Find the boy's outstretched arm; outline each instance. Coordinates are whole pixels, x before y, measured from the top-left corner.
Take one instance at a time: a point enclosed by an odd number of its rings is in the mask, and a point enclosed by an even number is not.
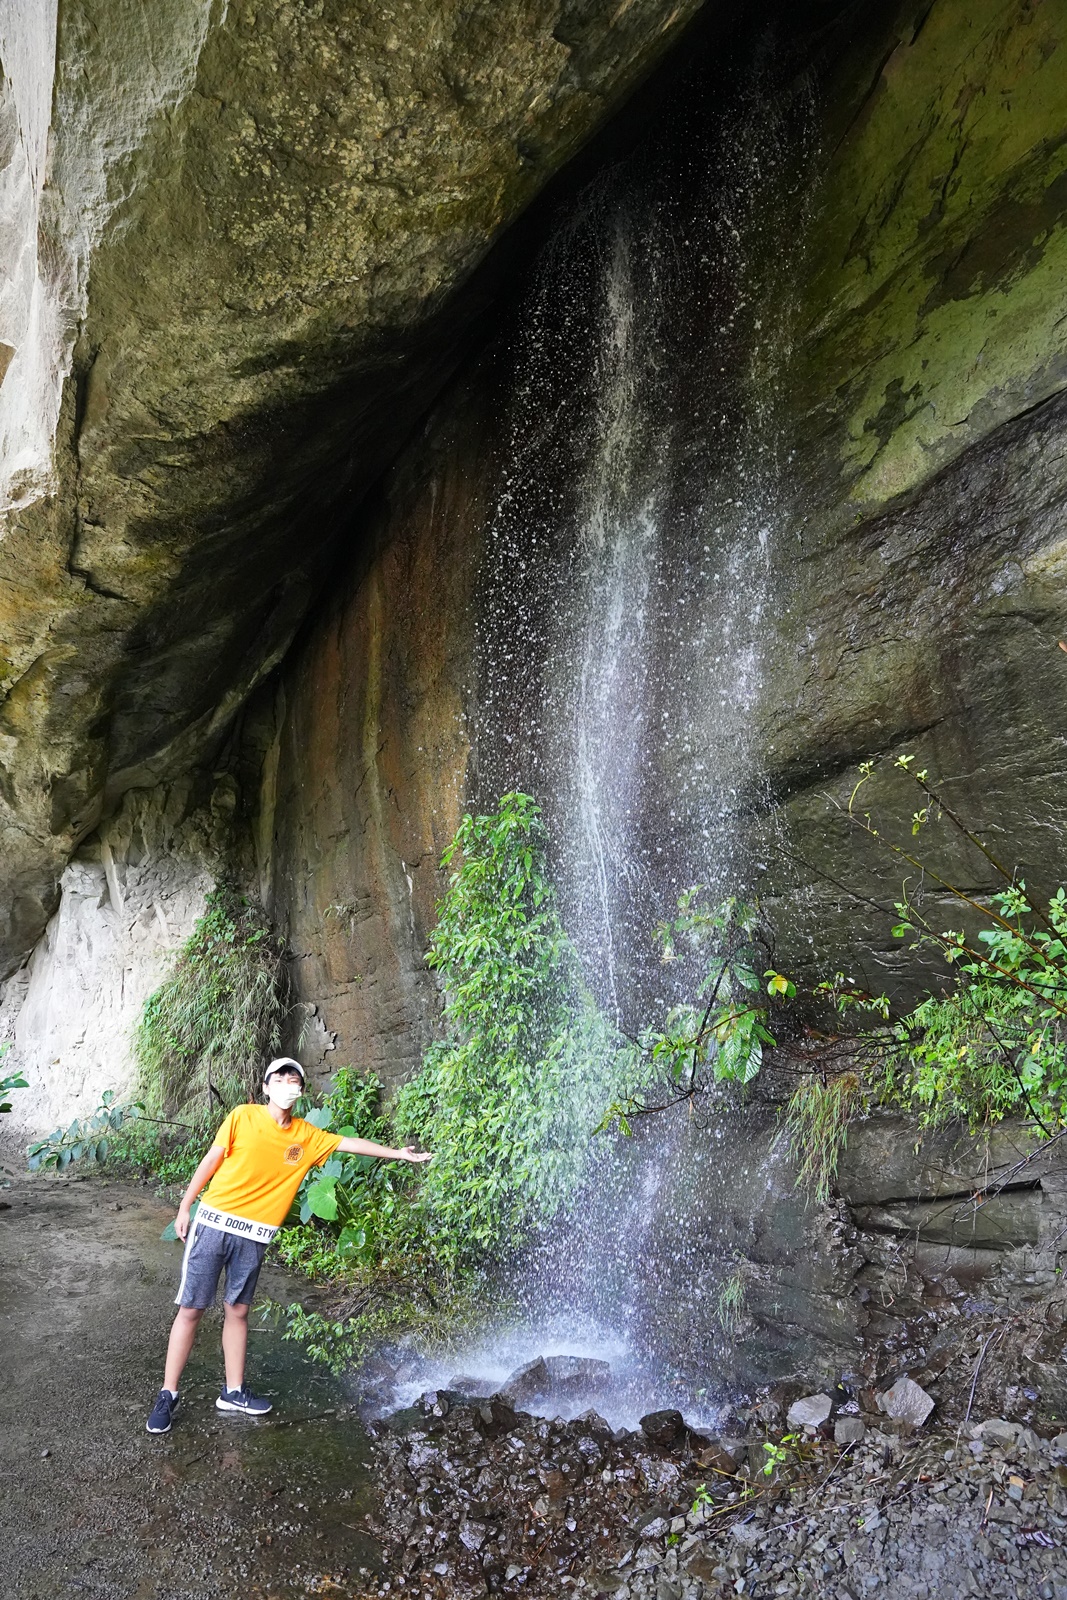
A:
[[[392,1159],[418,1163],[429,1162],[433,1156],[428,1152],[419,1151],[409,1145],[400,1149],[390,1148],[359,1137],[342,1137],[337,1147],[340,1152],[356,1154],[383,1159]]]
[[[201,1191],[221,1165],[226,1153],[222,1147],[213,1145],[204,1156],[196,1169],[182,1198],[174,1225],[177,1236],[182,1242],[186,1239],[190,1223],[190,1213],[192,1205]]]

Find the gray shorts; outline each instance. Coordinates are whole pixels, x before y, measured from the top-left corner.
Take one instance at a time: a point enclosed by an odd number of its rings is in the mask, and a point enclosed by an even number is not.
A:
[[[224,1267],[226,1275],[224,1303],[247,1305],[252,1302],[260,1269],[267,1245],[201,1223],[194,1219],[186,1244],[178,1293],[174,1304],[187,1308],[206,1309],[214,1303],[220,1274]]]

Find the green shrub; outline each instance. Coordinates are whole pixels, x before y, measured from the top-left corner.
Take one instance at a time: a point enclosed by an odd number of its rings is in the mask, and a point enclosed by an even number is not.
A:
[[[857,1057],[884,1100],[918,1112],[922,1127],[962,1119],[973,1127],[1018,1113],[1029,1117],[1037,1130],[1048,1135],[1067,1125],[1067,898],[1062,886],[1043,911],[1030,905],[1025,887],[948,803],[910,753],[895,759],[892,771],[918,788],[922,802],[910,817],[911,840],[896,841],[863,809],[879,763],[864,762],[848,803],[847,817],[897,862],[907,866],[893,935],[911,941],[911,949],[940,954],[951,969],[951,987],[941,994],[930,993],[896,1024],[865,1031],[857,1042]],[[960,888],[911,841],[945,825],[1002,881],[1004,888],[986,896]],[[931,886],[964,917],[970,929],[945,929],[932,922],[923,901]]]
[[[282,1250],[288,1263],[302,1270],[334,1277],[347,1271],[381,1267],[403,1249],[402,1240],[412,1178],[411,1169],[360,1155],[337,1153],[307,1175],[297,1198],[299,1225],[289,1228]],[[361,1077],[352,1067],[341,1067],[322,1106],[303,1113],[315,1126],[385,1144],[392,1143],[392,1132],[380,1106],[381,1084],[375,1076]]]
[[[455,866],[427,957],[445,981],[445,1037],[430,1049],[420,1074],[397,1095],[394,1118],[398,1139],[417,1137],[435,1154],[415,1201],[419,1223],[445,1261],[477,1257],[519,1242],[531,1228],[550,1219],[575,1193],[589,1156],[589,1141],[607,1101],[619,1087],[622,1058],[614,1029],[603,1019],[584,981],[576,952],[564,930],[545,864],[545,829],[533,798],[516,792],[504,796],[494,814],[465,818],[443,862]]]
[[[918,1112],[921,1126],[935,1126],[959,1118],[971,1125],[994,1123],[1011,1114],[1028,1115],[1046,1135],[1067,1125],[1067,899],[1062,887],[1049,902],[1046,916],[1035,916],[1021,883],[990,898],[997,925],[977,932],[977,946],[959,930],[950,930],[932,940],[916,926],[906,902],[898,907],[903,919],[894,930],[900,938],[918,931],[918,944],[936,943],[954,968],[956,982],[948,994],[927,996],[895,1026],[890,1044],[882,1049],[884,1098]]]
[[[289,992],[282,948],[261,910],[230,884],[221,883],[208,895],[204,913],[178,956],[171,974],[146,1002],[133,1040],[142,1092],[149,1109],[165,1116],[191,1112],[223,1111],[257,1093],[265,1061],[280,1051],[282,1026],[287,1015]]]

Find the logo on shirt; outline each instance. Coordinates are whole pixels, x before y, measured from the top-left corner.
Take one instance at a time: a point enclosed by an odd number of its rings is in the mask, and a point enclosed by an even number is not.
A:
[[[299,1164],[303,1154],[303,1147],[298,1144],[293,1144],[287,1148],[284,1154],[284,1160],[286,1164],[294,1165]]]

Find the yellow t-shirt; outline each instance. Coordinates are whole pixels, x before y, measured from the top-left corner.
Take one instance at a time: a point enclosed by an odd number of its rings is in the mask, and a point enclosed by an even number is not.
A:
[[[212,1143],[225,1151],[225,1158],[202,1195],[203,1201],[221,1211],[270,1226],[278,1226],[284,1221],[304,1177],[311,1167],[322,1164],[337,1147],[342,1135],[321,1130],[303,1119],[293,1118],[287,1128],[280,1127],[264,1105],[239,1105],[227,1115]]]

